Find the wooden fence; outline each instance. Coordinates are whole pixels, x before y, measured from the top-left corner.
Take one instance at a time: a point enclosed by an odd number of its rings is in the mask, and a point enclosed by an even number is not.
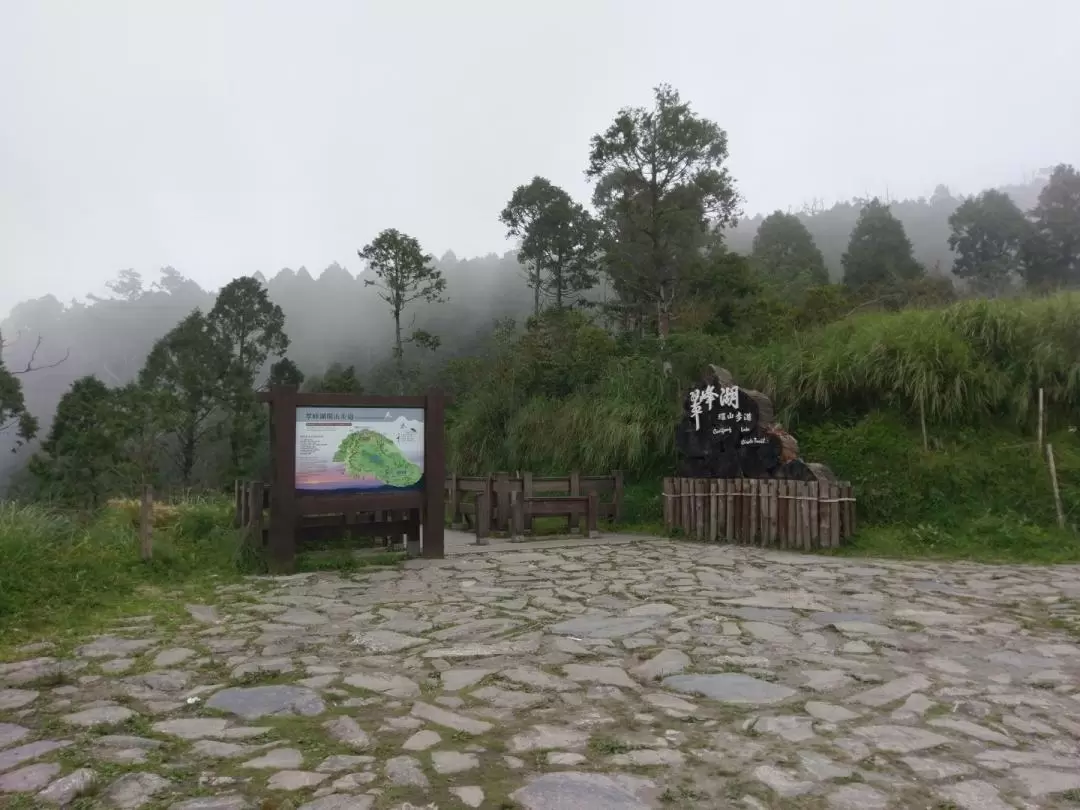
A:
[[[856,532],[856,505],[852,486],[846,482],[813,482],[785,480],[666,478],[663,484],[665,526],[670,531],[678,529],[687,537],[704,541],[722,541],[748,545],[806,550],[838,547]]]
[[[575,470],[569,476],[553,477],[534,476],[531,472],[507,473],[472,477],[451,475],[446,478],[447,499],[450,505],[451,522],[456,525],[467,523],[477,527],[477,504],[485,502],[490,505],[490,527],[500,531],[511,531],[512,501],[514,496],[523,500],[540,498],[544,496],[563,495],[573,498],[586,498],[592,493],[596,493],[596,518],[618,522],[621,518],[623,499],[623,474],[619,470],[605,476],[584,476]],[[575,512],[567,514],[569,530],[576,530],[579,524],[579,513]],[[532,529],[532,516],[527,514],[523,516],[525,530]]]
[[[370,512],[298,515],[294,532],[295,542],[302,544],[310,541],[335,540],[346,538],[381,537],[384,545],[391,547],[409,540],[409,535],[414,529],[406,511],[378,510]],[[268,543],[269,522],[263,512],[271,509],[271,489],[265,482],[236,479],[234,483],[234,526],[262,539],[258,542],[264,546]]]

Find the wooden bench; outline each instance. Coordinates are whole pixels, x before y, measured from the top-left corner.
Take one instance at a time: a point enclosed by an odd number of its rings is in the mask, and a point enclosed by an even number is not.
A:
[[[623,474],[619,470],[605,476],[584,476],[574,470],[569,476],[541,477],[526,471],[513,476],[504,472],[486,476],[463,477],[453,474],[447,477],[446,485],[450,506],[451,524],[478,529],[481,498],[486,493],[489,526],[504,531],[510,530],[511,506],[513,498],[558,497],[586,497],[590,493],[597,493],[597,518],[618,522],[622,515],[623,489]],[[577,528],[578,517],[583,512],[576,512],[569,516],[571,530]],[[531,530],[531,515],[525,514],[525,530]],[[474,494],[475,501],[467,501],[466,497]]]
[[[597,491],[590,491],[587,495],[566,496],[522,497],[513,493],[510,504],[510,532],[513,537],[520,537],[534,517],[567,517],[568,532],[577,527],[580,519],[584,519],[581,536],[588,539],[592,532],[598,531],[599,513],[599,497]],[[492,522],[491,493],[483,492],[478,495],[475,524],[477,541],[481,545],[490,536]]]

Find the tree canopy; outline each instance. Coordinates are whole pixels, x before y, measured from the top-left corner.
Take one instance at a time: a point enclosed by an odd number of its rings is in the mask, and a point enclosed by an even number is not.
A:
[[[863,207],[851,236],[847,250],[842,259],[844,271],[844,284],[851,289],[868,293],[893,291],[907,282],[918,279],[925,271],[914,259],[911,244],[906,235],[903,225],[891,213],[888,206],[875,197]]]
[[[828,275],[822,255],[805,225],[795,215],[777,211],[764,219],[754,237],[751,256],[753,266],[765,282],[777,286],[790,298],[798,298],[807,288],[828,283]]]
[[[956,254],[952,271],[960,278],[966,280],[980,293],[996,295],[1008,290],[1019,278],[1023,270],[1022,252],[1030,237],[1030,225],[1021,211],[1007,194],[994,190],[988,190],[963,202],[948,219],[952,232],[947,243]]]
[[[669,332],[671,315],[689,276],[699,265],[700,251],[716,237],[716,229],[735,223],[739,200],[734,181],[725,165],[728,155],[727,133],[715,123],[697,115],[672,87],[662,84],[655,89],[653,108],[625,107],[605,131],[592,137],[587,174],[595,183],[593,200],[604,228],[604,264],[625,314],[641,328],[651,322],[661,338]]]
[[[562,189],[552,184],[545,178],[537,176],[527,185],[518,186],[500,216],[500,220],[508,229],[508,236],[520,239],[518,258],[526,268],[527,281],[534,294],[534,316],[540,313],[542,296],[552,298],[555,309],[562,309],[571,295],[591,289],[597,282],[596,268],[599,245],[599,227],[587,210]]]

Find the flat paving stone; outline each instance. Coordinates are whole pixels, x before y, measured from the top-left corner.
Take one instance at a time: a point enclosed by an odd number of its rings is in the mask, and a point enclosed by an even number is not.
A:
[[[53,763],[36,763],[0,775],[0,793],[26,793],[38,791],[48,785],[61,771],[60,765]]]
[[[660,617],[647,616],[637,617],[580,617],[555,624],[548,629],[554,634],[593,639],[614,639],[632,635],[646,631],[660,624]]]
[[[583,807],[592,810],[652,810],[655,806],[651,798],[655,783],[642,778],[621,774],[606,774],[565,771],[546,774],[532,778],[526,786],[511,794],[511,798],[527,810],[576,810]]]
[[[730,703],[764,705],[780,702],[797,694],[795,689],[765,681],[740,673],[719,673],[721,674],[678,675],[665,678],[662,683],[666,688],[681,692],[701,695],[710,699]]]
[[[902,807],[1054,810],[1077,789],[1076,743],[1080,736],[1080,646],[1067,628],[1080,628],[1080,566],[976,566],[963,563],[845,559],[754,548],[621,538],[502,543],[457,554],[472,539],[447,531],[448,557],[344,574],[322,572],[224,582],[182,617],[106,618],[67,655],[66,644],[43,642],[8,651],[0,669],[0,779],[22,803],[61,806],[88,802],[113,810],[253,810],[273,803],[305,810],[424,810],[513,805],[524,810],[813,807],[822,810],[897,810]],[[67,727],[71,739],[42,738]]]
[[[321,714],[326,711],[326,705],[318,695],[310,688],[284,685],[227,688],[214,694],[206,704],[208,708],[228,712],[249,720],[274,715],[291,715],[313,716]]]

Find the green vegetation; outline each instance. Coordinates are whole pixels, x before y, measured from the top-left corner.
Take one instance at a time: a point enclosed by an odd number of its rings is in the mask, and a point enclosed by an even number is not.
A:
[[[406,487],[417,483],[422,476],[421,468],[408,460],[390,438],[371,430],[365,429],[350,433],[341,443],[333,458],[334,462],[344,462],[348,475],[355,478],[373,476],[388,486]]]
[[[844,553],[1040,562],[1080,561],[1074,514],[1080,503],[1080,456],[1073,421],[1080,405],[1080,292],[1080,211],[1080,173],[1064,164],[1049,172],[1035,202],[994,189],[961,201],[942,189],[914,207],[936,225],[919,228],[921,249],[908,236],[911,206],[867,199],[801,215],[774,213],[760,223],[748,256],[733,250],[741,204],[724,129],[700,115],[670,86],[659,86],[650,107],[626,107],[581,150],[591,187],[591,210],[541,176],[515,189],[497,217],[519,244],[514,257],[526,276],[515,288],[492,276],[459,297],[453,288],[470,263],[432,258],[414,237],[386,228],[358,252],[368,268],[359,281],[336,264],[312,287],[306,270],[280,275],[277,301],[308,300],[309,316],[289,319],[260,276],[234,279],[212,300],[169,267],[152,291],[130,270],[109,286],[117,297],[66,309],[53,298],[19,310],[13,328],[121,318],[112,350],[126,364],[118,376],[106,362],[68,377],[47,432],[17,491],[25,500],[0,506],[0,631],[17,632],[46,621],[71,622],[151,588],[202,588],[263,565],[231,525],[230,507],[219,499],[235,477],[266,477],[267,423],[256,393],[268,384],[302,384],[311,391],[413,393],[438,383],[455,397],[447,414],[450,467],[462,475],[519,469],[544,474],[625,470],[627,522],[656,533],[661,515],[659,479],[675,470],[674,430],[686,388],[712,363],[729,368],[741,384],[770,395],[781,421],[801,442],[803,458],[825,462],[857,489],[861,533]],[[365,430],[347,438],[335,455],[354,476],[371,474],[396,487],[416,482],[422,473],[386,438]],[[38,431],[22,388],[34,379],[36,346],[16,363],[0,361],[0,429],[25,442]],[[393,564],[398,556],[331,548],[302,557],[300,569]],[[1035,445],[1038,391],[1045,392],[1045,434],[1054,447],[1067,527],[1059,528],[1043,450]],[[108,499],[163,493],[151,556],[140,558],[135,503]],[[373,307],[383,307],[386,334],[350,338],[351,354],[326,350],[336,335],[372,320]],[[127,331],[172,312],[154,338],[129,351]],[[843,242],[818,240],[819,226],[833,215],[847,223]],[[956,276],[926,258],[926,233],[949,255]],[[307,329],[313,355],[297,352],[289,334]],[[213,497],[170,503],[171,492],[213,492]],[[327,319],[337,305],[349,314],[344,327]],[[375,358],[371,345],[387,345],[389,357]],[[829,283],[828,271],[843,269],[842,283]]]
[[[140,560],[136,520],[138,505],[134,502],[114,502],[91,513],[79,513],[39,504],[0,503],[0,614],[0,649],[10,637],[16,639],[44,629],[75,628],[103,611],[139,612],[141,602],[162,602],[161,588],[189,590],[194,596],[241,573],[259,570],[259,560],[231,527],[232,513],[225,500],[193,499],[173,505],[159,505],[155,512],[155,552],[152,561]]]

